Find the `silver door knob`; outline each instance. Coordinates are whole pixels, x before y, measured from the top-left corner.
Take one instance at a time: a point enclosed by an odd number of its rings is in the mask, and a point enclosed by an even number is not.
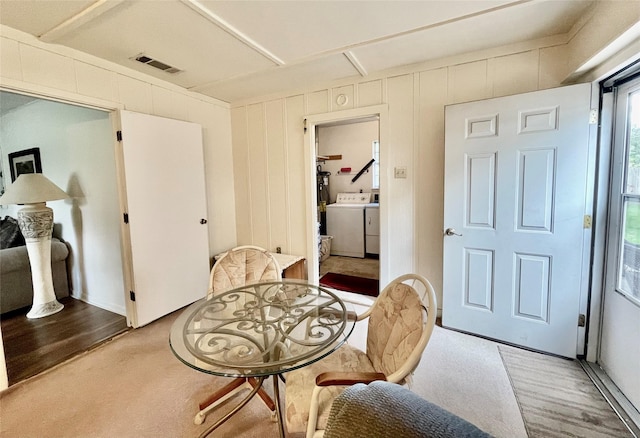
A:
[[[463,235],[455,232],[457,231],[453,228],[447,228],[445,231],[445,235],[448,236],[461,236]]]

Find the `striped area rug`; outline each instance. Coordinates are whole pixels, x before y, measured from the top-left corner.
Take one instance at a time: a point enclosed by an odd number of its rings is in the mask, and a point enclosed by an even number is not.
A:
[[[501,345],[498,347],[520,408],[529,438],[548,438],[573,437],[594,438],[633,437],[589,378],[578,362]]]

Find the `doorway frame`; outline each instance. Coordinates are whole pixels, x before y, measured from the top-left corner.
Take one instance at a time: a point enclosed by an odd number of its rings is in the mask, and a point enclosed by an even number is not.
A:
[[[112,142],[117,162],[118,158],[116,133],[119,129],[119,111],[126,109],[124,104],[100,99],[29,83],[0,77],[0,91],[30,96],[36,98],[107,112],[111,121],[112,131]],[[131,303],[127,298],[126,293],[129,266],[127,264],[122,232],[120,236],[123,268],[125,283],[122,291],[126,309],[127,326],[132,326],[131,316],[132,314]],[[2,333],[0,328],[0,391],[9,388],[7,373],[6,362],[2,340]],[[116,177],[119,191],[122,184],[119,164],[116,164]],[[119,206],[122,211],[124,201],[119,195]]]
[[[0,90],[71,105],[107,112],[110,118],[112,135],[111,139],[116,165],[116,180],[118,195],[119,208],[121,212],[127,211],[127,200],[125,194],[125,182],[123,170],[122,154],[118,146],[117,133],[121,129],[120,122],[120,111],[125,109],[125,104],[95,98],[61,90],[47,88],[37,84],[27,84],[14,80],[0,79]],[[121,220],[120,225],[120,233],[121,259],[124,281],[123,298],[125,306],[127,323],[129,327],[134,326],[135,320],[135,304],[128,298],[126,290],[131,289],[133,283],[132,276],[132,270],[130,241]],[[4,356],[2,363],[4,365]]]
[[[386,195],[388,184],[388,170],[384,163],[388,162],[388,149],[387,145],[388,131],[388,104],[381,104],[347,110],[309,115],[304,117],[304,135],[305,189],[307,194],[306,215],[306,253],[308,277],[309,282],[313,284],[319,284],[319,260],[317,236],[317,204],[316,181],[316,126],[336,122],[340,122],[371,117],[379,117],[380,167],[380,198],[383,200],[380,205],[380,284],[387,284],[389,280],[388,239],[388,219]]]
[[[601,320],[603,312],[603,301],[605,289],[605,282],[610,200],[610,182],[613,148],[615,105],[613,93],[604,93],[603,86],[608,86],[608,81],[625,71],[640,71],[634,69],[640,62],[640,58],[634,56],[616,65],[606,73],[600,75],[591,82],[593,95],[592,102],[598,102],[597,112],[598,116],[598,130],[597,135],[593,142],[598,146],[594,156],[595,164],[593,180],[593,227],[592,252],[589,289],[589,296],[586,343],[584,362],[590,364],[596,364],[601,346]]]
[[[593,256],[592,261],[587,346],[586,354],[581,363],[587,373],[607,398],[618,414],[635,434],[640,436],[640,418],[637,414],[637,410],[600,365],[599,358],[603,343],[602,338],[605,296],[611,261],[610,244],[610,210],[612,206],[612,185],[611,180],[614,170],[616,101],[615,92],[605,92],[613,78],[627,70],[631,70],[630,77],[638,73],[634,67],[640,60],[629,60],[616,68],[609,76],[601,77],[593,82],[593,90],[599,94],[598,122],[600,127],[597,140],[598,144],[597,164],[595,190]]]

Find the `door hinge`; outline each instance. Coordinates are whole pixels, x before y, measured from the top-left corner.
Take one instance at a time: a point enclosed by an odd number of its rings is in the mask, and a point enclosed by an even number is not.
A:
[[[130,291],[130,300],[135,302],[136,300],[135,293],[134,291]]]
[[[116,135],[117,137],[117,141],[120,142],[122,141],[122,131],[118,130],[120,131],[117,131]]]
[[[303,125],[304,133],[308,132],[307,131],[307,119],[305,118],[303,122]]]
[[[596,109],[591,109],[589,115],[589,124],[594,125],[592,124],[597,124],[598,120],[598,110]]]
[[[586,229],[591,229],[592,227],[592,219],[591,215],[584,215],[583,222],[583,228]]]
[[[578,323],[578,327],[585,327],[586,323],[586,318],[585,314],[579,314]]]
[[[128,213],[123,213],[123,220],[125,224],[128,224],[129,222],[129,218]]]

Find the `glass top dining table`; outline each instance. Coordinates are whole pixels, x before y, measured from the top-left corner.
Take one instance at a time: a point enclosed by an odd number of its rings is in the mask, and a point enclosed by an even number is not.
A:
[[[170,333],[170,346],[176,357],[188,366],[202,372],[220,376],[258,378],[260,385],[266,376],[274,376],[274,395],[280,435],[284,436],[278,392],[278,377],[289,371],[306,366],[328,355],[341,346],[352,332],[355,322],[350,308],[332,290],[296,279],[252,284],[215,294],[186,308],[173,324]],[[200,436],[205,436],[229,418],[224,418]]]

